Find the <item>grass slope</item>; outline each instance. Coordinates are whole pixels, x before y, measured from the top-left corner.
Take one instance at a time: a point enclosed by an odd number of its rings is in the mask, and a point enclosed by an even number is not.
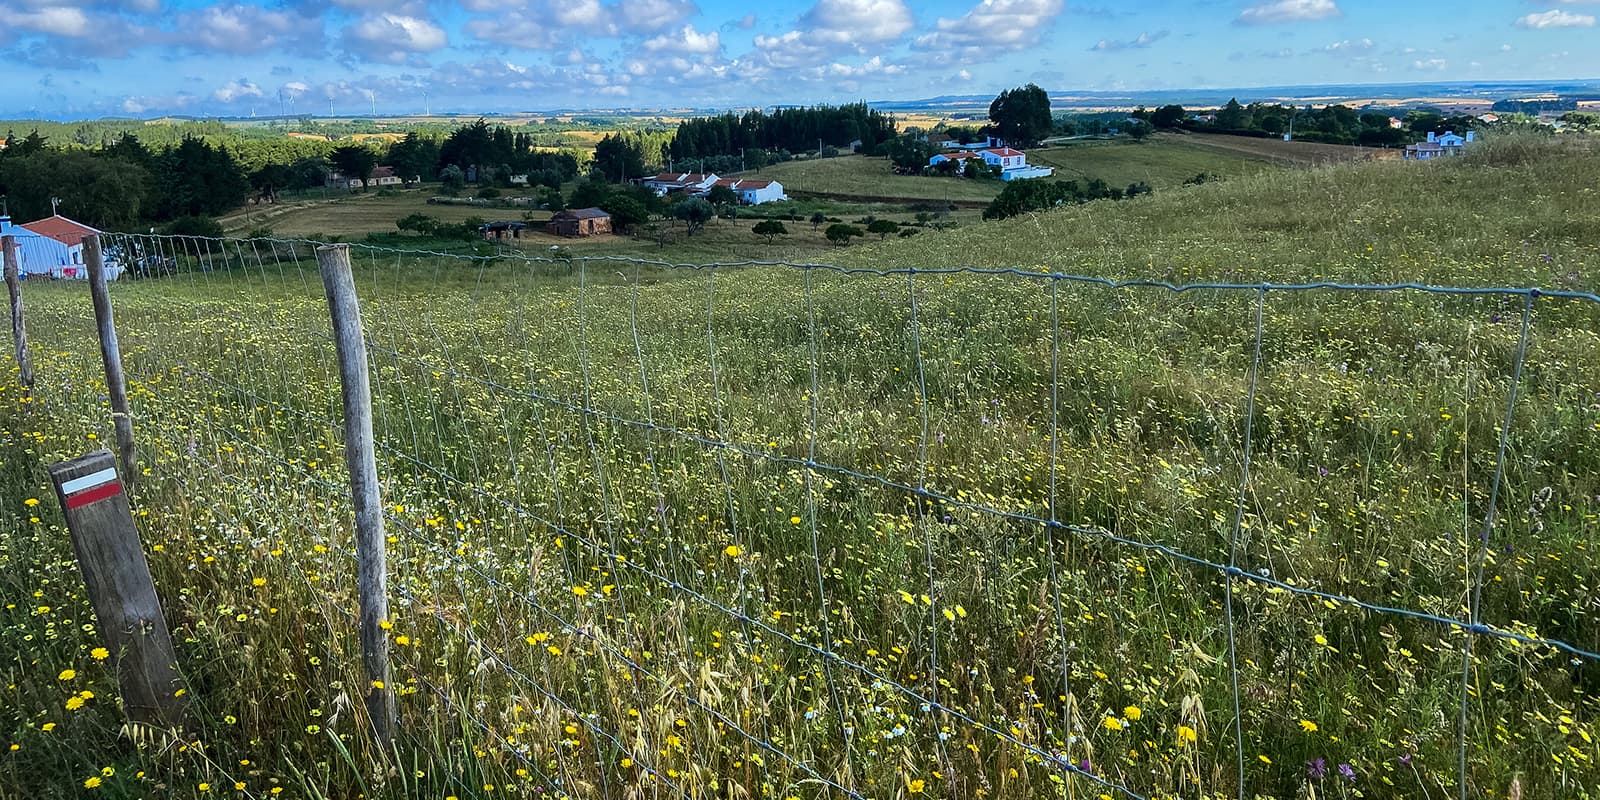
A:
[[[1256,295],[1114,290],[1011,276],[857,275],[787,269],[662,270],[614,262],[465,261],[358,250],[391,546],[392,638],[403,719],[399,768],[382,770],[363,733],[347,508],[335,421],[339,403],[316,268],[296,250],[235,270],[116,285],[115,302],[145,467],[136,506],[195,703],[192,733],[205,747],[138,748],[119,739],[113,686],[40,465],[99,445],[110,429],[82,286],[29,283],[25,288],[40,382],[31,398],[7,383],[0,414],[0,653],[6,654],[0,783],[46,799],[101,795],[207,798],[234,791],[295,797],[633,797],[834,797],[817,776],[875,798],[1118,796],[1081,774],[1063,791],[1060,760],[1147,797],[1442,797],[1456,794],[1464,635],[1454,628],[1281,592],[1098,535],[988,514],[974,505],[1104,531],[1307,587],[1450,617],[1466,617],[1482,557],[1485,624],[1600,648],[1593,604],[1600,498],[1600,305],[1538,299],[1488,547],[1481,549],[1523,304],[1519,298],[1267,293],[1255,417],[1247,416]],[[1181,280],[1417,279],[1596,288],[1599,156],[1542,147],[1498,148],[1475,160],[1273,173],[839,252],[853,266],[1001,266]],[[1593,799],[1600,780],[1600,665],[1551,650],[1477,637],[1468,664],[1466,795]],[[950,503],[853,477],[846,469],[931,489]],[[676,431],[740,443],[737,450],[706,448]],[[1251,480],[1240,494],[1245,430],[1251,431]],[[1243,738],[1235,741],[1233,641]],[[958,713],[933,712],[897,684]]]

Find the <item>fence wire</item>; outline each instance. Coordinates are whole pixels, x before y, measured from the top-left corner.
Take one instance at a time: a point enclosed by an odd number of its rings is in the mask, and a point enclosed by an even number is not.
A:
[[[1271,797],[1320,780],[1481,793],[1530,750],[1492,747],[1509,714],[1545,716],[1517,703],[1514,686],[1593,686],[1600,657],[1593,621],[1517,565],[1541,546],[1551,560],[1584,560],[1600,492],[1548,464],[1600,453],[1579,388],[1600,380],[1593,366],[1551,355],[1593,322],[1600,297],[1586,291],[1438,286],[1121,281],[1024,269],[886,269],[752,262],[687,266],[634,258],[489,258],[351,245],[366,324],[391,553],[395,636],[429,644],[395,648],[404,731],[457,730],[527,792],[614,797],[898,796]],[[312,241],[115,236],[106,243],[134,283],[116,286],[138,433],[153,482],[144,498],[179,497],[172,520],[199,506],[220,544],[246,552],[292,550],[287,575],[320,604],[295,618],[320,620],[314,656],[329,665],[355,661],[347,485],[339,453],[339,389]],[[1539,740],[1562,768],[1526,779],[1556,794],[1595,775],[1593,746]],[[1430,408],[1430,428],[1404,411],[1362,404],[1360,393]],[[1424,377],[1454,392],[1454,405],[1433,413]],[[1373,712],[1358,695],[1377,689],[1394,714]],[[1351,752],[1343,740],[1387,742],[1386,753]],[[1595,710],[1554,698],[1568,723]],[[83,305],[54,304],[63,332]],[[463,767],[449,785],[473,789]]]

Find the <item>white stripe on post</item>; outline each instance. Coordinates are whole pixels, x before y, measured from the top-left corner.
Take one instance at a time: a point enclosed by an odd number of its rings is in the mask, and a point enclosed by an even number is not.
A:
[[[70,495],[114,480],[118,477],[115,469],[105,469],[89,475],[63,482],[61,489],[63,495]]]

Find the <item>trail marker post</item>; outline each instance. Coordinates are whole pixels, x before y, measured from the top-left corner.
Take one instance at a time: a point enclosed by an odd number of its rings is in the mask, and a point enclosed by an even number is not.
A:
[[[128,721],[169,730],[181,728],[187,704],[173,646],[126,495],[111,452],[102,450],[48,468],[64,513],[81,572],[97,618],[97,630],[110,653]]]

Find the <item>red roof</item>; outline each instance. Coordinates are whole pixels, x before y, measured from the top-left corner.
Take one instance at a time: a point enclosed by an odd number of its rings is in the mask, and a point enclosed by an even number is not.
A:
[[[25,224],[19,226],[35,233],[58,241],[70,247],[78,246],[86,236],[100,234],[99,230],[58,215]]]
[[[982,158],[976,153],[965,151],[960,152],[939,154],[950,160],[961,160],[965,159]]]
[[[1023,156],[1023,152],[1007,147],[1002,148],[993,148],[982,151],[1003,157]]]

